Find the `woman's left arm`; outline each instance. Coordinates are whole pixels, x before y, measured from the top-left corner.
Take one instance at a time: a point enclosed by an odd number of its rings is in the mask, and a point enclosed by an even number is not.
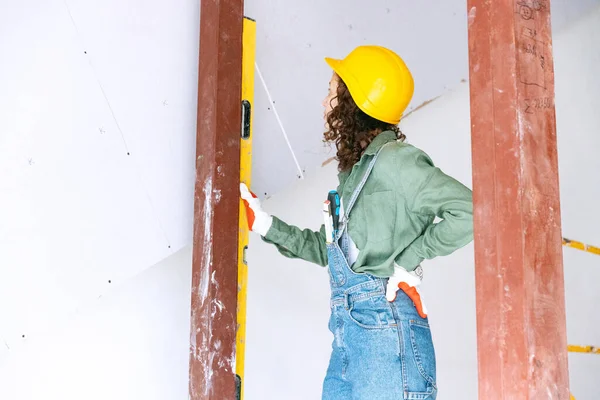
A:
[[[429,225],[422,234],[409,245],[395,260],[397,264],[411,271],[425,259],[448,255],[469,243],[473,238],[473,215],[472,194],[471,190],[433,165],[432,161],[424,152],[412,147],[408,157],[402,157],[403,161],[399,167],[402,169],[401,185],[405,194],[409,210],[413,212],[428,215],[435,215],[442,220],[437,223]]]

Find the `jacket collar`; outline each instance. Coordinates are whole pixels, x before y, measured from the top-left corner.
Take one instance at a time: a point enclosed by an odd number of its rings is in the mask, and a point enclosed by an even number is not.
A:
[[[397,140],[396,132],[391,131],[384,131],[375,137],[368,146],[363,155],[373,155],[377,153],[382,146],[389,142]]]

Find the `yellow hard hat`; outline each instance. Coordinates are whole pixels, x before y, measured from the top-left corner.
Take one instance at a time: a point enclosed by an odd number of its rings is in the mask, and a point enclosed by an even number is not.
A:
[[[378,46],[360,46],[355,49],[342,60],[327,58],[325,60],[344,82],[357,106],[368,115],[378,120],[393,124],[398,124],[413,95],[414,89],[414,80],[404,61],[394,52],[386,48]]]

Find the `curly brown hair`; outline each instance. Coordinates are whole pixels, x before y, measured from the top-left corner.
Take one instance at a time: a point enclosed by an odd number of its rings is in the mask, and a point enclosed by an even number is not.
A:
[[[341,172],[351,169],[353,165],[359,161],[363,153],[374,138],[383,131],[394,131],[400,140],[405,140],[405,136],[396,125],[390,124],[371,117],[362,111],[355,103],[346,85],[341,78],[337,76],[338,81],[337,94],[337,104],[327,116],[327,123],[328,131],[324,133],[324,142],[329,143],[335,143],[337,150],[336,158],[339,162],[338,169]]]

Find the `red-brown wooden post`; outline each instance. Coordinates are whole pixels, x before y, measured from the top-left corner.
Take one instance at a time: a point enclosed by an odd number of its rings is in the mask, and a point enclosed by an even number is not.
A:
[[[243,0],[201,0],[201,7],[196,166],[196,178],[194,210],[192,299],[189,396],[190,400],[215,400],[236,399],[235,367],[236,317],[237,301],[237,272],[239,212],[242,50]]]
[[[546,0],[468,0],[471,111],[475,223],[475,245],[479,384],[479,399],[569,400],[565,311],[554,97],[554,77],[550,19],[550,2]]]

